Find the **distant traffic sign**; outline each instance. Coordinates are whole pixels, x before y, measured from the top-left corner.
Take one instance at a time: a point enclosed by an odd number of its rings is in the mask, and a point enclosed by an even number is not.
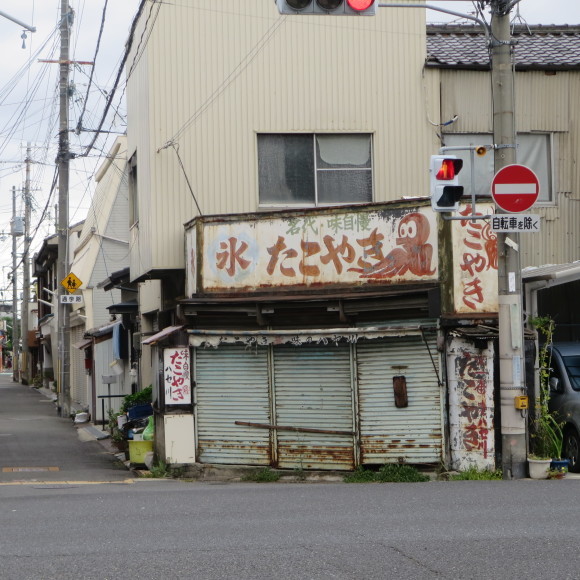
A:
[[[532,207],[537,200],[540,192],[540,187],[538,178],[534,172],[526,166],[514,164],[505,167],[499,170],[495,175],[492,182],[491,190],[492,196],[496,204],[505,211],[512,213],[519,213],[527,210]]]
[[[77,290],[81,288],[82,282],[75,274],[71,272],[70,274],[61,281],[61,285],[70,293],[74,293]]]

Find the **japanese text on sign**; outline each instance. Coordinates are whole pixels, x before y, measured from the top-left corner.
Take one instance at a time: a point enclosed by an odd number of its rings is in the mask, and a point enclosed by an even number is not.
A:
[[[540,215],[529,214],[523,215],[498,214],[491,217],[491,226],[493,231],[498,232],[540,232]]]
[[[163,352],[164,362],[164,379],[165,405],[187,405],[191,404],[190,354],[188,347],[166,348]]]
[[[476,221],[466,219],[457,221],[454,227],[454,291],[455,311],[465,313],[497,311],[497,270],[498,266],[497,237],[491,229],[490,224],[481,220]],[[471,216],[471,207],[469,204],[459,213],[464,216]]]
[[[341,283],[356,283],[385,280],[390,282],[433,279],[437,277],[436,249],[437,235],[433,217],[420,211],[391,213],[365,212],[326,216],[312,216],[288,219],[258,220],[235,224],[235,228],[223,224],[207,227],[204,236],[205,244],[203,272],[203,283],[206,288],[240,288]]]
[[[61,295],[60,299],[60,303],[63,304],[82,304],[83,302],[83,296],[81,295]]]

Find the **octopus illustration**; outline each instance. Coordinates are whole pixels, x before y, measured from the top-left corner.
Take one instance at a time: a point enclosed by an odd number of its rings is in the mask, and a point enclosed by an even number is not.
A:
[[[426,243],[430,233],[430,224],[426,217],[419,213],[409,213],[401,219],[398,228],[397,246],[385,256],[382,249],[384,236],[375,230],[367,239],[357,240],[357,243],[365,248],[365,257],[358,259],[358,268],[349,268],[349,271],[359,272],[362,278],[381,279],[404,275],[408,271],[417,276],[432,275],[435,271],[431,266],[433,254],[433,248],[431,244]],[[367,262],[368,258],[373,258],[373,263]]]

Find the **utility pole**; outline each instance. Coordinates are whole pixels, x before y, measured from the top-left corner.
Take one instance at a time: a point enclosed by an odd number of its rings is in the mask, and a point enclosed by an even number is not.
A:
[[[22,367],[21,382],[24,384],[29,384],[32,377],[30,373],[29,340],[28,334],[29,328],[30,279],[30,262],[29,258],[31,213],[30,184],[31,148],[28,142],[27,147],[25,163],[26,167],[26,172],[24,192],[25,214],[24,229],[23,274],[23,294],[21,314],[22,340]]]
[[[498,234],[498,285],[500,402],[502,445],[502,468],[505,479],[518,479],[526,477],[526,421],[519,410],[515,410],[514,399],[516,395],[525,394],[525,346],[523,332],[522,290],[519,234]],[[494,166],[496,172],[506,166],[516,162],[516,146],[514,76],[509,13],[515,2],[511,0],[491,0],[492,18],[491,22],[492,36],[491,43],[493,125],[495,149]]]
[[[16,202],[16,187],[12,186],[13,215],[12,228],[12,276],[13,298],[13,321],[12,325],[13,329],[12,341],[13,349],[12,365],[13,371],[13,382],[19,382],[19,364],[20,360],[19,353],[19,334],[18,311],[18,286],[17,263],[17,245]]]
[[[69,163],[70,159],[69,142],[69,65],[70,27],[72,23],[72,12],[69,7],[68,0],[61,0],[61,14],[60,33],[61,39],[60,62],[60,79],[59,83],[60,97],[59,145],[57,158],[58,168],[59,189],[58,206],[59,210],[58,221],[58,248],[57,281],[64,280],[68,272],[69,192]],[[59,365],[58,374],[58,403],[61,416],[68,417],[70,410],[70,334],[68,305],[63,303],[61,298],[66,291],[59,283],[58,288],[58,361]]]

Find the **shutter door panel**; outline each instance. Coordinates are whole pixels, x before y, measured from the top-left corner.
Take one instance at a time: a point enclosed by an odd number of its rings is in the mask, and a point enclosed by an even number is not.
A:
[[[269,430],[237,425],[236,421],[252,422],[266,424],[270,423],[268,384],[268,357],[266,348],[257,348],[247,349],[243,346],[224,345],[216,349],[196,349],[196,393],[198,456],[202,463],[260,465],[269,465],[271,460]]]
[[[354,467],[353,430],[353,413],[351,379],[350,349],[348,345],[331,345],[323,346],[304,345],[274,347],[274,376],[277,425],[313,429],[350,432],[348,434],[314,433],[276,430],[279,468],[327,469],[349,469]]]
[[[403,338],[363,341],[357,343],[358,385],[360,416],[361,464],[376,464],[401,461],[409,463],[438,463],[442,457],[442,437],[441,396],[437,378],[429,353],[421,337],[407,337]],[[406,376],[408,407],[396,408],[393,387],[393,376]],[[435,342],[431,341],[429,346],[437,367],[439,358]],[[396,366],[407,366],[398,370]]]

